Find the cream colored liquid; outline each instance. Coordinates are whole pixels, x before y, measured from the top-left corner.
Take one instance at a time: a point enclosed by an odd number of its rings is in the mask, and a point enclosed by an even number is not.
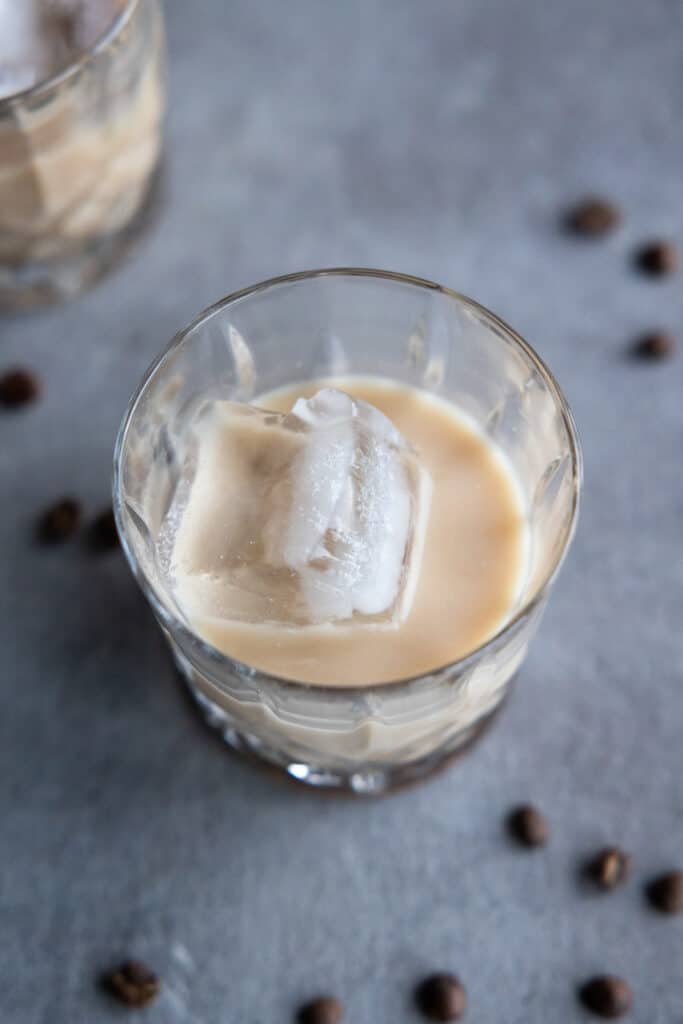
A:
[[[257,405],[276,411],[288,412],[298,396],[309,397],[323,386],[334,386],[378,407],[416,449],[432,477],[433,490],[419,577],[412,606],[406,618],[393,629],[373,629],[360,625],[288,628],[245,624],[191,615],[193,629],[221,651],[258,669],[293,680],[333,686],[351,686],[392,681],[422,674],[461,658],[497,632],[512,613],[522,588],[527,567],[527,527],[519,489],[506,458],[452,405],[425,392],[388,381],[359,377],[311,382],[259,397]],[[209,474],[207,479],[220,480],[220,467],[200,459],[199,474]],[[200,523],[201,515],[190,501],[188,522]],[[219,497],[228,508],[233,497],[228,493]],[[204,521],[204,529],[210,531],[210,522]]]
[[[49,261],[77,253],[86,242],[120,231],[141,208],[160,152],[164,95],[163,70],[163,36],[159,14],[154,18],[155,30],[145,39],[146,16],[133,14],[125,34],[100,63],[92,61],[90,74],[76,77],[69,87],[48,92],[45,101],[28,109],[18,106],[14,114],[0,119],[0,263],[15,266],[25,263]],[[76,50],[86,48],[115,21],[126,0],[100,0],[97,5],[71,3],[70,7],[80,12],[82,39]],[[3,9],[22,5],[25,0],[0,0],[0,93],[3,79]],[[53,49],[60,52],[54,38],[47,37],[45,62]],[[57,70],[48,63],[38,69],[43,75]],[[99,98],[96,118],[93,112],[93,90]],[[62,19],[52,32],[68,31]],[[33,3],[32,7],[51,8],[47,3]]]

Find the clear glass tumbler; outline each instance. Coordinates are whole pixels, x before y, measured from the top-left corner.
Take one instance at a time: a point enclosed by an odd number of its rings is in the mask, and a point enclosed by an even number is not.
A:
[[[73,295],[102,275],[123,253],[144,224],[158,175],[165,90],[165,45],[161,0],[121,0],[121,8],[107,32],[65,69],[31,87],[0,99],[0,308],[28,307]]]
[[[176,338],[152,366],[131,402],[120,431],[115,451],[114,506],[126,556],[169,641],[177,663],[196,701],[230,746],[254,754],[307,784],[377,794],[424,776],[442,766],[479,735],[503,701],[512,678],[522,662],[575,529],[581,482],[581,455],[572,415],[553,377],[529,345],[498,318],[470,299],[425,280],[375,270],[335,269],[288,275],[236,293],[204,312]],[[193,631],[165,585],[157,560],[156,537],[175,490],[188,474],[186,423],[198,401],[220,397],[248,402],[273,388],[338,374],[383,377],[434,392],[470,414],[511,460],[524,491],[531,538],[531,566],[523,593],[502,630],[468,656],[416,678],[348,689],[302,684],[263,673],[216,650]]]

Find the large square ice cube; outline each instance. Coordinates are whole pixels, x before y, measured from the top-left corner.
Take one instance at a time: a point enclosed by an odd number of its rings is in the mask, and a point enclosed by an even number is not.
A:
[[[172,508],[162,534],[165,552],[172,550],[168,575],[177,600],[187,615],[285,626],[347,623],[390,626],[401,621],[410,609],[420,564],[431,493],[431,482],[416,453],[379,409],[328,387],[307,400],[300,399],[287,416],[229,402],[215,403],[196,426],[197,466],[181,508]]]

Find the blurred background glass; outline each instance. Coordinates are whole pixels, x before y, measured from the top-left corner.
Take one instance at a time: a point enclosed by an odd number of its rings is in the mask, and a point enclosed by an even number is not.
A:
[[[67,63],[46,80],[3,98],[8,82],[0,90],[0,307],[28,306],[73,295],[98,277],[122,255],[142,225],[144,207],[150,198],[161,152],[161,125],[165,93],[163,16],[160,0],[127,0],[126,4],[107,5],[114,20],[85,53],[71,52],[68,44],[78,24],[75,13],[71,21],[43,24],[49,2],[41,0],[35,22],[14,25],[17,40],[27,34],[25,60],[43,61],[46,70],[52,58],[59,65],[60,48],[66,52]],[[10,14],[1,12],[0,31],[4,32],[3,49],[12,45]]]

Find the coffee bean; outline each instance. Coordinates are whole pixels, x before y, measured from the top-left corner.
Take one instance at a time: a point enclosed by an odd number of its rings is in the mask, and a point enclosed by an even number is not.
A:
[[[114,514],[111,507],[102,511],[95,519],[92,523],[90,529],[90,538],[91,546],[97,551],[103,552],[112,550],[118,547],[119,543],[119,539]]]
[[[676,345],[675,340],[672,334],[664,330],[657,330],[644,335],[637,341],[633,351],[635,356],[645,360],[656,360],[665,359],[674,353]]]
[[[618,1018],[629,1012],[634,1001],[630,987],[626,981],[616,976],[606,975],[592,978],[583,984],[579,990],[579,997],[584,1006],[598,1016],[605,1018]]]
[[[606,890],[614,888],[625,881],[631,870],[631,858],[628,854],[616,847],[609,847],[601,851],[589,865],[589,873],[591,878],[602,888]]]
[[[642,246],[636,253],[636,262],[639,268],[644,272],[654,276],[664,276],[672,273],[678,268],[678,253],[676,248],[672,243],[665,241],[653,241]]]
[[[343,1005],[338,999],[332,996],[323,996],[315,999],[303,1007],[299,1012],[297,1018],[298,1024],[339,1024],[343,1019]]]
[[[45,511],[38,522],[38,537],[43,543],[53,544],[62,542],[70,538],[78,529],[81,518],[81,507],[78,501],[69,497],[65,497],[54,504]]]
[[[466,992],[458,978],[453,975],[445,973],[431,975],[421,982],[416,991],[415,997],[418,1008],[425,1017],[431,1020],[443,1022],[459,1020],[465,1011],[466,1003]]]
[[[597,197],[587,197],[573,208],[569,213],[566,219],[568,228],[578,234],[588,237],[599,237],[605,235],[614,229],[621,222],[621,215],[619,209],[612,203],[605,199]]]
[[[21,368],[17,368],[6,372],[0,376],[0,404],[14,408],[27,404],[35,400],[40,392],[40,385],[37,377],[30,371]]]
[[[106,977],[105,981],[108,989],[119,1001],[130,1007],[143,1007],[151,1003],[157,996],[160,990],[160,982],[158,978],[150,968],[140,961],[131,960],[123,963]]]
[[[675,870],[654,879],[647,887],[647,894],[652,905],[662,913],[675,914],[683,912],[683,871]]]
[[[548,824],[542,813],[534,807],[529,805],[519,807],[511,813],[508,819],[508,829],[511,835],[519,842],[529,847],[537,847],[545,845],[548,841],[550,833]]]

